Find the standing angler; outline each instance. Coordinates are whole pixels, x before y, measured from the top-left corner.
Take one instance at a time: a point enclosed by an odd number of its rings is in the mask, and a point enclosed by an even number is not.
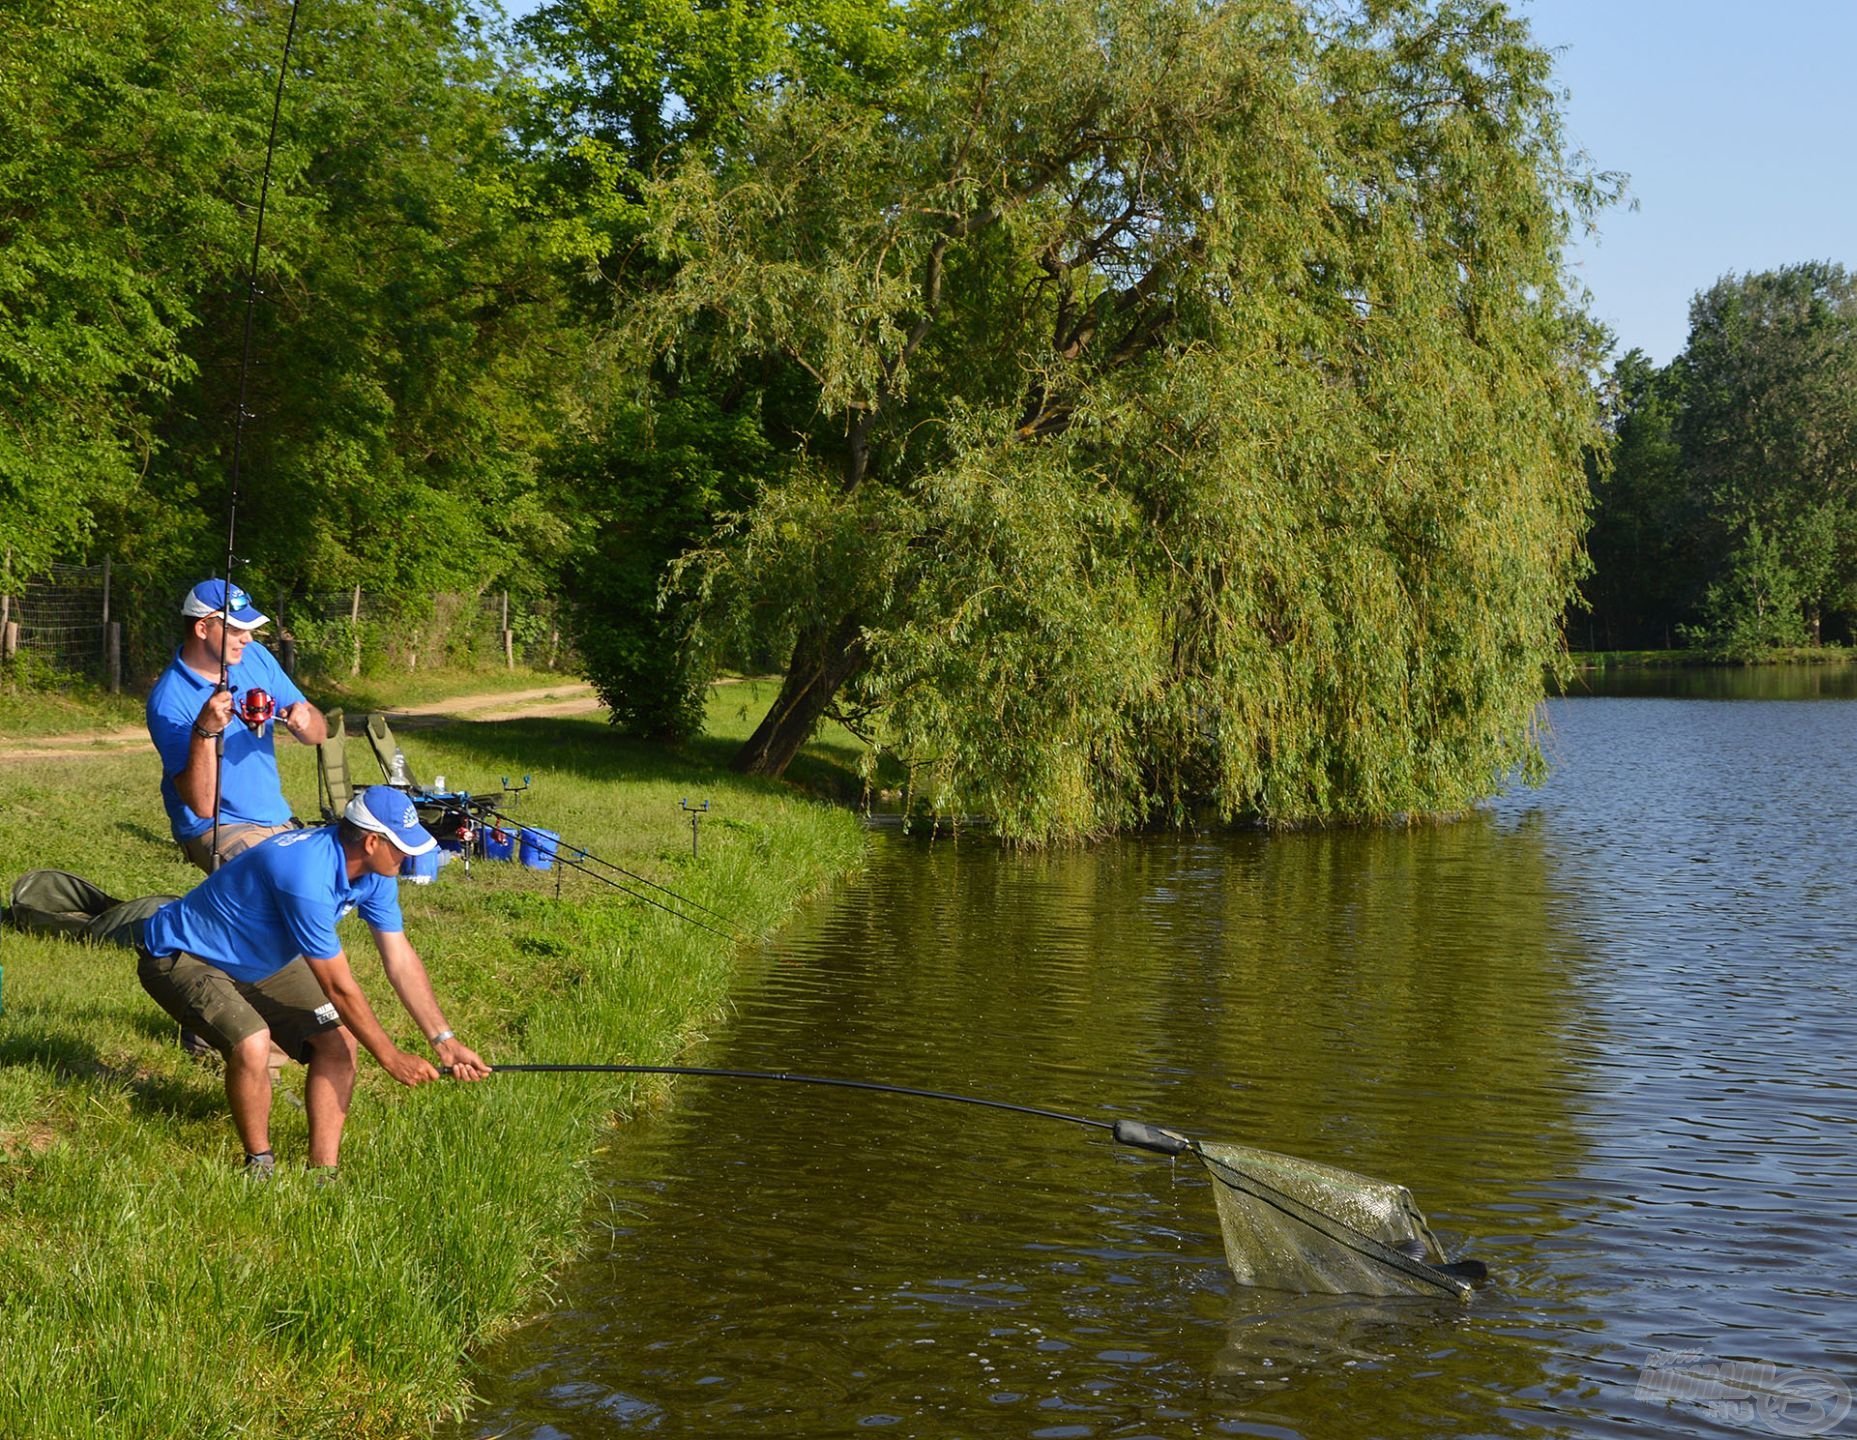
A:
[[[275,1165],[268,1129],[272,1090],[266,1066],[272,1041],[309,1068],[304,1096],[309,1128],[309,1168],[334,1170],[356,1075],[357,1040],[398,1081],[412,1087],[440,1077],[433,1063],[399,1049],[376,1018],[347,961],[335,929],[338,920],[357,909],[368,926],[390,982],[404,1007],[455,1079],[483,1080],[490,1068],[449,1029],[419,956],[404,934],[396,882],[403,856],[427,853],[436,844],[405,795],[383,784],[357,795],[334,825],[294,831],[255,846],[144,922],[137,977],[151,997],[187,1029],[205,1038],[226,1059],[226,1092],[249,1174],[268,1177]]]
[[[242,700],[256,690],[268,695],[276,707],[276,718],[299,742],[316,745],[328,737],[327,722],[252,633],[269,622],[237,585],[231,586],[228,607],[225,581],[205,580],[189,590],[181,610],[189,625],[185,640],[148,695],[146,724],[163,763],[161,791],[173,834],[190,861],[209,874],[214,870],[213,841],[215,799],[219,801],[218,864],[296,824],[279,779],[270,718],[248,725],[234,716]],[[216,742],[224,734],[224,764],[220,765]],[[222,653],[225,666],[225,687],[220,687]]]

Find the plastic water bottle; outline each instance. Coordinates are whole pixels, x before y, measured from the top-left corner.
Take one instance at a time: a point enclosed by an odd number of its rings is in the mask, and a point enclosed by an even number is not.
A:
[[[410,788],[410,781],[403,753],[397,746],[393,755],[387,784],[397,788]]]

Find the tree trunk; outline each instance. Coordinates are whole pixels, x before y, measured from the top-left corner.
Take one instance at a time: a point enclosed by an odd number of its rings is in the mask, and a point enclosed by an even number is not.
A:
[[[749,739],[730,761],[730,768],[741,773],[779,777],[814,731],[815,727],[841,686],[862,668],[866,657],[858,618],[848,616],[831,629],[809,628],[800,634],[777,700]]]

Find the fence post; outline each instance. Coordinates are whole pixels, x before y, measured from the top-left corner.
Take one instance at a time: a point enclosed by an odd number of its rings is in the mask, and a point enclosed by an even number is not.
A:
[[[296,644],[294,638],[288,635],[280,636],[279,645],[281,666],[286,674],[294,676],[296,665]]]
[[[513,637],[509,624],[509,598],[507,588],[501,592],[501,614],[500,629],[505,660],[507,669],[514,670],[513,652]]]
[[[102,591],[101,618],[103,649],[103,661],[106,678],[114,677],[110,685],[111,693],[119,693],[119,649],[116,661],[112,663],[112,645],[110,613],[111,605],[111,558],[107,553],[102,562]]]
[[[19,622],[8,620],[0,630],[0,660],[10,661],[16,656],[19,639]]]
[[[11,551],[9,546],[5,551],[3,564],[0,564],[0,632],[3,632],[10,621],[11,596],[10,592],[11,572]]]
[[[121,622],[109,622],[106,626],[106,661],[109,689],[112,694],[121,694]]]
[[[359,629],[359,623],[361,603],[361,587],[358,583],[353,590],[351,609],[351,623],[352,655],[350,672],[351,676],[359,676],[361,667],[361,639]]]

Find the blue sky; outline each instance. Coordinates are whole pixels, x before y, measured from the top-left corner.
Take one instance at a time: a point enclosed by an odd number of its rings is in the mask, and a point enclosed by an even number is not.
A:
[[[1601,217],[1599,238],[1576,246],[1575,268],[1593,295],[1592,310],[1616,332],[1619,352],[1639,346],[1661,363],[1670,360],[1686,342],[1689,299],[1726,272],[1760,270],[1816,258],[1857,267],[1857,0],[1526,0],[1516,8],[1529,19],[1538,43],[1556,51],[1569,137],[1602,169],[1628,171],[1637,210],[1615,208]]]

